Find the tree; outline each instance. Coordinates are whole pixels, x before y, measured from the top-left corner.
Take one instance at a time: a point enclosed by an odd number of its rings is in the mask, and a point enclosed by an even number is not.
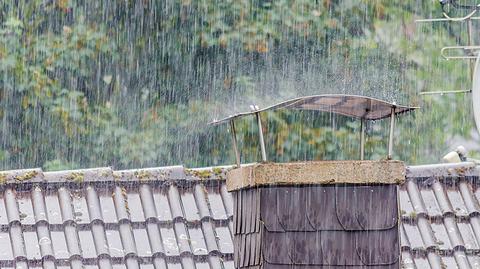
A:
[[[369,95],[392,101],[422,105],[423,109],[399,122],[396,157],[411,163],[437,161],[444,151],[447,139],[455,135],[469,137],[473,124],[467,96],[419,98],[419,91],[443,89],[463,89],[470,84],[462,63],[441,60],[438,50],[440,46],[461,43],[466,38],[459,33],[463,25],[442,24],[431,26],[415,25],[414,18],[435,16],[440,13],[439,4],[395,1],[384,3],[375,1],[286,0],[272,1],[190,0],[145,1],[41,1],[9,0],[0,4],[0,112],[2,127],[0,162],[3,169],[42,166],[47,169],[57,169],[112,165],[119,169],[178,164],[200,166],[234,163],[226,127],[212,128],[205,125],[210,119],[246,109],[251,102],[263,105],[302,95],[339,92]],[[279,161],[314,159],[358,159],[358,123],[345,118],[315,113],[280,112],[264,115],[270,160]],[[245,120],[238,124],[245,162],[259,159],[254,121]],[[385,155],[387,123],[376,123],[369,128],[367,157],[380,158]]]

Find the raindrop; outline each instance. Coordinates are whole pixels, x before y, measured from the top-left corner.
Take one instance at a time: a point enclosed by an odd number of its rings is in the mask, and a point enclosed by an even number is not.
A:
[[[47,245],[51,244],[51,240],[47,237],[43,237],[39,239],[39,244],[42,245]]]

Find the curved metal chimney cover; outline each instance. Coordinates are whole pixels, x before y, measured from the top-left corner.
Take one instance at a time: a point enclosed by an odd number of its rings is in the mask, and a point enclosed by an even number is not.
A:
[[[323,95],[317,95],[301,97],[285,101],[279,103],[259,110],[234,114],[220,120],[214,120],[209,124],[216,125],[221,124],[229,121],[233,119],[242,117],[265,111],[281,109],[287,109],[310,110],[328,112],[356,118],[362,118],[368,120],[377,120],[390,117],[394,107],[396,115],[417,109],[418,107],[398,105],[397,104],[374,98],[365,96],[338,94],[327,94]]]

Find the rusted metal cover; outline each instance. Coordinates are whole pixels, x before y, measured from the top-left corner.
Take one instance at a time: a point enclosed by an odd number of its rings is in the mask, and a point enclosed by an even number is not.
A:
[[[278,163],[264,163],[248,165],[229,171],[227,175],[227,187],[229,191],[258,186],[275,185],[310,184],[336,184],[340,183],[357,184],[400,184],[404,182],[406,170],[404,163],[400,161],[314,161],[312,162]]]
[[[232,192],[234,200],[234,255],[236,268],[385,268],[399,268],[400,249],[399,244],[399,214],[397,192],[397,185],[392,180],[386,183],[377,182],[372,184],[359,183],[323,184],[267,185],[238,189]]]
[[[224,123],[234,119],[239,118],[261,112],[280,109],[287,109],[310,110],[328,112],[356,118],[362,118],[368,120],[377,120],[390,117],[393,109],[395,110],[396,115],[412,111],[418,108],[418,107],[400,105],[371,97],[354,95],[336,94],[326,94],[322,95],[318,95],[301,97],[292,99],[261,109],[253,111],[238,113],[219,120],[215,120],[209,124],[215,125]]]

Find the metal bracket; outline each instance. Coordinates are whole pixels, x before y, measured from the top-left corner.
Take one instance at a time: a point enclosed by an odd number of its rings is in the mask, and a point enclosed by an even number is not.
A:
[[[260,110],[259,109],[257,105],[251,105],[250,108],[254,111],[257,119],[257,123],[259,131],[259,141],[261,152],[262,162],[266,162],[267,160],[266,150],[265,145],[263,131],[261,119],[260,112],[255,112],[256,111]]]
[[[393,141],[394,137],[395,119],[395,107],[393,107],[392,110],[390,120],[390,125],[388,147],[388,154],[387,159],[390,160],[392,159],[393,155]]]
[[[236,166],[239,167],[240,167],[241,163],[240,154],[238,147],[236,135],[236,131],[235,126],[233,118],[231,121],[230,119],[230,126],[232,134],[232,141],[235,155],[236,161]]]
[[[365,120],[363,117],[361,120],[360,133],[361,131],[360,138],[360,160],[364,160],[365,144],[365,123],[366,125]]]

